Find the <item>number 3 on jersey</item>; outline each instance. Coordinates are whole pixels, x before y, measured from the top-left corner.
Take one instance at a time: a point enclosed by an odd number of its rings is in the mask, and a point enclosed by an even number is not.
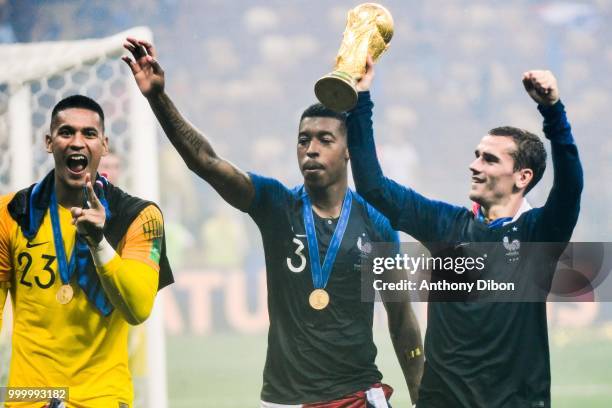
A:
[[[293,257],[287,257],[286,259],[287,265],[290,271],[296,273],[300,273],[305,269],[306,265],[306,258],[302,252],[305,247],[301,240],[297,238],[293,238],[293,243],[297,244],[297,248],[293,253],[299,257],[299,264],[297,267],[293,265]]]

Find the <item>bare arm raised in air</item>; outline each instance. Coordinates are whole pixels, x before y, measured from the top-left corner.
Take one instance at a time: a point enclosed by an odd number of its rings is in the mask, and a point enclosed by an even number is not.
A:
[[[129,66],[140,90],[147,99],[155,115],[168,138],[181,156],[189,169],[206,181],[231,205],[241,210],[248,209],[254,197],[254,188],[250,178],[246,173],[228,161],[216,154],[207,138],[184,118],[164,90],[165,82],[165,74],[157,60],[156,51],[152,44],[145,41],[128,37],[123,46],[132,54],[133,59],[127,56],[121,57]]]

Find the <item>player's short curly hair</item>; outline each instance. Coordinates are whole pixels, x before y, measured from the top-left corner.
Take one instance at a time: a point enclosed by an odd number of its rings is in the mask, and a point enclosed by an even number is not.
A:
[[[342,131],[346,134],[346,121],[347,115],[344,113],[339,113],[332,110],[326,107],[320,103],[315,103],[306,108],[302,114],[300,118],[300,124],[303,119],[311,117],[327,117],[336,119],[341,122],[341,127]]]
[[[97,102],[92,99],[88,97],[83,95],[76,94],[67,97],[58,102],[54,107],[51,114],[51,128],[53,128],[54,122],[57,115],[61,111],[73,108],[80,108],[90,110],[97,113],[99,116],[102,129],[104,129],[104,113],[101,107]]]
[[[547,155],[544,145],[540,138],[531,132],[518,128],[510,126],[503,126],[490,129],[488,134],[494,136],[502,136],[511,137],[515,143],[517,147],[515,151],[511,153],[514,163],[514,171],[528,168],[533,171],[533,178],[527,186],[524,194],[526,194],[540,181],[545,171]]]

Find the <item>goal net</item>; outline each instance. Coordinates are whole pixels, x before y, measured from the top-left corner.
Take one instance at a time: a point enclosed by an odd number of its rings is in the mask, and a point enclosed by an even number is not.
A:
[[[156,122],[145,99],[138,90],[127,67],[120,57],[123,53],[122,43],[127,35],[152,41],[151,31],[144,27],[138,27],[106,38],[74,41],[30,43],[0,45],[0,195],[23,188],[40,179],[53,168],[53,158],[44,149],[44,135],[48,133],[51,109],[60,99],[73,94],[84,94],[99,102],[105,113],[105,127],[111,149],[121,160],[121,176],[116,183],[132,194],[158,202],[158,183]],[[162,321],[162,298],[158,296],[152,315],[144,325],[131,329],[129,346],[131,367],[135,388],[135,407],[154,407],[167,407],[165,350]],[[5,318],[0,336],[0,367],[8,367],[12,321],[9,307],[5,307]],[[6,383],[7,370],[0,369],[0,386]]]

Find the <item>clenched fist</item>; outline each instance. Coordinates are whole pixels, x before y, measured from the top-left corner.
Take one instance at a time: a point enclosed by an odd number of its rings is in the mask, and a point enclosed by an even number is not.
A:
[[[536,103],[546,106],[553,106],[559,99],[559,92],[556,78],[554,76],[551,71],[545,70],[532,70],[524,73],[523,76],[522,81],[526,91]]]

